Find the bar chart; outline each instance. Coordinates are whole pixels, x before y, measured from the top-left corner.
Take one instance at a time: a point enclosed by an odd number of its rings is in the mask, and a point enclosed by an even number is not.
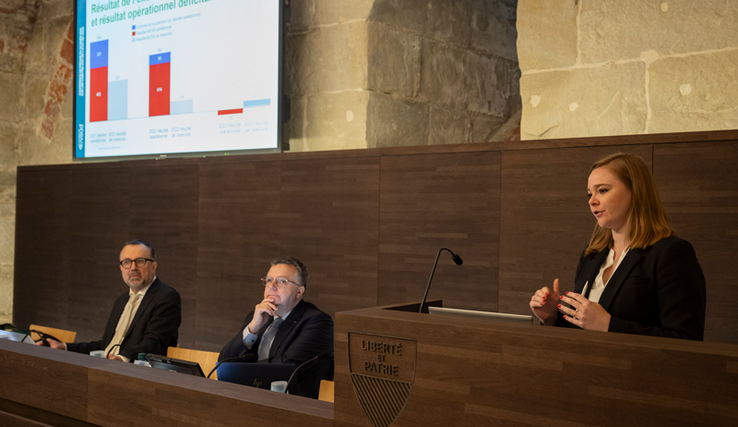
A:
[[[223,0],[182,8],[176,7],[164,14],[137,18],[135,22],[123,20],[101,26],[88,23],[86,38],[80,53],[86,58],[84,67],[86,82],[77,97],[77,106],[84,105],[84,115],[75,115],[77,137],[75,151],[77,157],[100,157],[138,155],[149,153],[181,153],[214,150],[270,149],[278,147],[280,86],[279,75],[279,34],[272,30],[279,18],[279,6],[277,1]],[[222,19],[235,14],[244,18],[232,22]]]

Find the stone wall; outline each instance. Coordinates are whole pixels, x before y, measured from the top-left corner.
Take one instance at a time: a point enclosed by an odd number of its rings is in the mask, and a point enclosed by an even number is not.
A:
[[[520,0],[518,8],[518,54],[522,76],[520,82],[522,104],[521,139],[541,139],[731,129],[738,127],[738,2],[725,0]]]
[[[71,163],[72,135],[72,97],[67,95],[72,83],[74,53],[72,20],[74,7],[73,0],[0,0],[0,323],[10,322],[12,318],[16,167],[20,165]]]
[[[288,69],[291,81],[292,117],[289,130],[291,149],[297,151],[478,142],[515,138],[520,107],[515,24],[517,0],[322,0],[297,0],[292,2],[292,21],[288,38]],[[497,133],[512,116],[513,131]]]

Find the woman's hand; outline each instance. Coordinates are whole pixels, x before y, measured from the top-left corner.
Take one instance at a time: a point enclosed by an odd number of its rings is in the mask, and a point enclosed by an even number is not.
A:
[[[568,303],[572,308],[565,307],[560,304],[558,306],[564,314],[564,319],[586,330],[590,330],[608,332],[611,315],[599,304],[591,301],[580,294],[572,292],[566,292],[566,294],[559,297],[561,301]]]
[[[558,278],[553,281],[553,292],[547,286],[537,290],[531,298],[529,305],[535,316],[545,325],[551,326],[555,324],[558,313],[557,305],[560,301],[559,279]]]

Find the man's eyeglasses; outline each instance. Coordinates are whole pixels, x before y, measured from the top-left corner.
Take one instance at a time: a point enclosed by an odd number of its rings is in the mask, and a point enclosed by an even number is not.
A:
[[[270,286],[275,283],[277,287],[282,288],[286,287],[290,283],[300,286],[298,283],[292,281],[287,279],[288,278],[282,277],[272,278],[268,276],[260,279],[262,283],[265,287]]]
[[[136,266],[139,267],[144,267],[146,264],[146,262],[154,262],[154,260],[152,259],[142,258],[138,258],[134,260],[126,259],[120,261],[120,265],[125,269],[130,269],[132,265],[135,261]]]

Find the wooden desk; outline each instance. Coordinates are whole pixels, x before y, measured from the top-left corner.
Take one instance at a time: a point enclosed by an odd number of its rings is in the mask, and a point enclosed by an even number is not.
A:
[[[398,366],[397,379],[410,374],[410,390],[405,404],[393,402],[402,408],[392,426],[593,426],[738,426],[738,346],[578,330],[421,314],[378,307],[336,313],[335,427],[373,427],[361,405],[352,380],[366,387],[366,378],[383,378],[391,383],[393,376],[374,373],[376,366],[359,363],[366,353],[377,357],[381,351],[391,353],[396,339],[406,339],[402,357],[389,355],[385,364]],[[382,395],[377,393],[368,399],[374,407],[369,411],[380,411]],[[358,337],[372,343],[374,352],[356,346]],[[402,395],[402,384],[386,387],[386,394]],[[412,355],[412,340],[418,351]],[[413,364],[414,372],[403,372]],[[384,416],[393,410],[385,408]]]
[[[278,394],[270,391],[169,372],[31,345],[0,340],[0,425],[40,426],[45,425],[86,426],[152,426],[156,425],[229,426],[241,426],[252,423],[262,425],[330,427],[333,423],[333,404],[303,397]]]
[[[335,407],[330,403],[115,362],[72,353],[0,340],[0,425],[27,426],[59,425],[68,426],[145,426],[158,425],[229,426],[253,424],[278,426],[355,427],[382,427],[371,422],[361,405],[354,383],[369,391],[370,413],[379,414],[393,426],[567,426],[738,426],[738,346],[606,333],[438,316],[379,307],[336,313]],[[379,401],[397,405],[397,418],[387,418],[391,413]],[[396,398],[404,393],[407,398],[403,405]],[[403,343],[399,356],[397,343]]]

